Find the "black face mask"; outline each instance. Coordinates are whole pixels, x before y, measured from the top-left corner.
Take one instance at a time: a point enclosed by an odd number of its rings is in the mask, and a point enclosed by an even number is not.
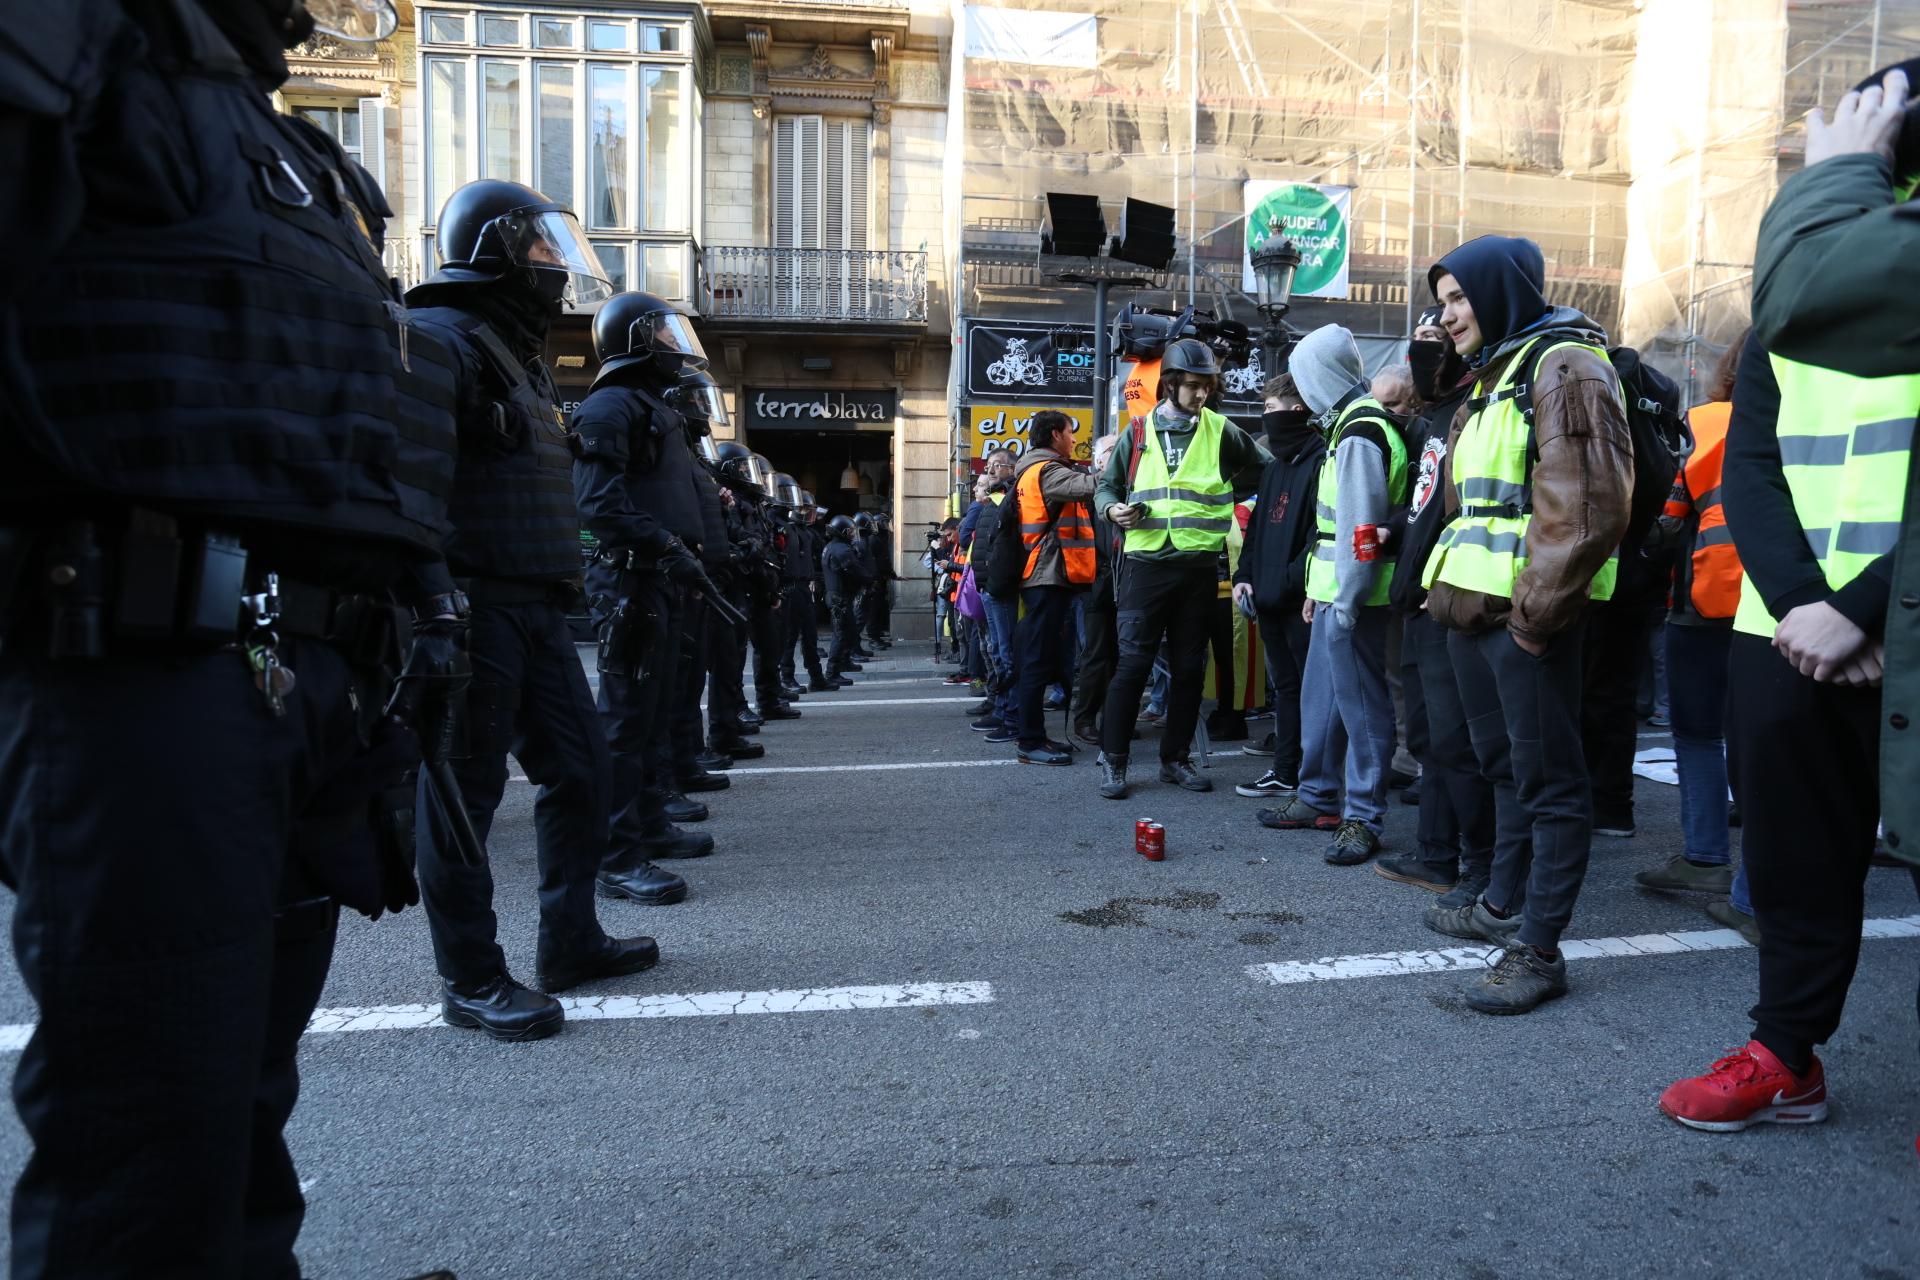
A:
[[[1270,452],[1289,452],[1307,439],[1312,431],[1313,414],[1309,409],[1302,408],[1291,410],[1269,410],[1262,413],[1262,426],[1270,443]]]
[[[1424,400],[1437,400],[1452,390],[1464,369],[1464,363],[1455,351],[1451,342],[1443,340],[1411,340],[1408,346],[1408,360],[1415,387]]]

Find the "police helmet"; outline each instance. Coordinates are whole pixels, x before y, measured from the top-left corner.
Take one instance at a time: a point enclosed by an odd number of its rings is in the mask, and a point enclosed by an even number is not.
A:
[[[483,283],[517,280],[554,303],[570,298],[577,305],[603,301],[613,294],[606,274],[573,212],[532,188],[505,180],[483,179],[464,184],[452,193],[440,212],[435,237],[442,265],[430,283]]]
[[[689,367],[682,370],[674,385],[668,390],[666,402],[681,413],[690,432],[697,436],[709,436],[714,426],[728,426],[730,421],[720,390],[705,371]]]
[[[736,441],[720,442],[718,447],[719,471],[746,485],[752,486],[764,495],[768,491],[770,474],[763,466],[764,460]]]
[[[860,512],[853,517],[853,522],[858,531],[863,535],[871,532],[873,527],[872,517],[867,512]]]
[[[699,455],[708,464],[717,468],[721,460],[719,454],[717,442],[709,434],[702,434],[697,437],[696,449]]]
[[[790,508],[797,508],[807,501],[807,496],[790,473],[778,472],[772,475],[771,480],[773,498],[777,503]]]
[[[837,515],[828,520],[827,528],[829,537],[845,541],[852,539],[856,522],[845,515]]]
[[[672,380],[685,369],[706,369],[709,362],[703,347],[689,320],[666,301],[650,293],[631,291],[614,295],[595,314],[592,331],[593,347],[601,368],[596,380],[615,370],[643,365],[643,371]]]

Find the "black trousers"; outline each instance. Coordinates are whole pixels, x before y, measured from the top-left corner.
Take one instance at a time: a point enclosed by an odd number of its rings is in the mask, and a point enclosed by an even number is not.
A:
[[[846,663],[853,661],[852,654],[858,647],[859,636],[854,597],[849,595],[833,595],[827,598],[833,621],[833,635],[827,662],[827,672],[838,674],[846,669]]]
[[[1019,594],[1024,611],[1017,624],[1016,634],[1019,723],[1018,745],[1024,748],[1038,747],[1047,740],[1044,705],[1048,686],[1064,679],[1067,641],[1065,627],[1070,620],[1074,590],[1064,586],[1024,587]]]
[[[779,703],[781,696],[779,663],[783,623],[778,596],[765,599],[751,597],[747,599],[756,704],[762,711]]]
[[[1092,725],[1102,710],[1117,660],[1117,640],[1114,602],[1110,587],[1104,590],[1097,586],[1086,598],[1084,606],[1085,640],[1078,653],[1071,702],[1071,721],[1076,728]]]
[[[313,897],[293,853],[319,824],[309,805],[360,747],[353,699],[366,700],[339,653],[315,641],[285,640],[279,652],[298,679],[282,719],[268,713],[244,657],[231,652],[49,664],[26,648],[0,655],[0,875],[14,892],[13,945],[22,979],[38,1005],[38,1023],[17,1063],[13,1098],[33,1149],[12,1192],[12,1277],[173,1277],[297,1276],[293,1250],[305,1205],[282,1131],[298,1094],[296,1049],[323,987],[334,947],[335,905]]]
[[[1447,631],[1423,612],[1405,617],[1402,633],[1402,683],[1408,711],[1407,739],[1409,750],[1422,767],[1418,829],[1420,858],[1466,877],[1485,879],[1490,873],[1495,835],[1495,806],[1492,788],[1481,775],[1449,651]]]
[[[1555,637],[1541,658],[1523,651],[1504,627],[1477,634],[1449,633],[1447,644],[1480,772],[1491,785],[1495,807],[1494,858],[1486,898],[1496,908],[1524,915],[1518,938],[1527,944],[1552,951],[1569,923],[1590,855],[1593,820],[1588,779],[1580,740],[1581,636],[1577,628]]]
[[[707,682],[707,637],[709,625],[719,625],[700,594],[683,588],[679,590],[677,615],[680,647],[671,688],[663,693],[668,713],[664,769],[680,777],[696,771],[695,759],[705,748],[700,701]]]
[[[867,605],[865,620],[865,635],[877,639],[890,634],[890,582],[884,578],[869,585],[865,590]]]
[[[1272,770],[1282,782],[1297,783],[1302,760],[1301,711],[1301,688],[1311,636],[1311,625],[1301,617],[1303,598],[1274,611],[1258,611],[1258,621],[1270,687],[1270,700],[1274,713],[1275,747]]]
[[[796,672],[795,647],[799,648],[800,660],[811,679],[823,679],[815,606],[811,581],[788,581],[785,587],[782,609],[785,641],[781,651],[780,672],[785,679],[793,680]]]
[[[1581,727],[1583,750],[1591,776],[1592,806],[1597,826],[1630,828],[1634,825],[1633,770],[1639,720],[1637,710],[1640,679],[1647,662],[1649,638],[1663,611],[1639,592],[1619,597],[1592,608],[1586,622]]]
[[[469,726],[473,741],[468,757],[452,764],[472,826],[484,843],[505,788],[509,751],[519,761],[536,792],[535,823],[539,877],[539,958],[542,968],[599,946],[605,938],[594,909],[595,877],[606,847],[610,764],[605,736],[560,603],[546,602],[474,606],[468,639],[476,706],[500,708],[502,717],[490,727],[477,715]],[[451,983],[478,984],[507,972],[498,942],[490,867],[463,865],[431,824],[416,825],[417,872],[440,975]]]
[[[1233,642],[1233,617],[1236,607],[1230,598],[1222,599],[1216,598],[1208,611],[1209,645],[1216,676],[1216,702],[1218,710],[1224,713],[1237,713],[1241,710],[1235,697],[1236,681]]]
[[[1813,1051],[1837,1030],[1859,956],[1866,876],[1874,846],[1879,812],[1878,771],[1881,692],[1817,683],[1799,674],[1766,638],[1736,633],[1731,643],[1728,737],[1739,742],[1736,786],[1743,812],[1742,853],[1760,934],[1758,1000],[1752,1010],[1755,1037],[1792,1068],[1804,1070]]]
[[[634,584],[635,602],[658,619],[638,654],[639,674],[626,676],[601,670],[597,705],[610,756],[609,835],[600,866],[611,871],[627,870],[646,858],[638,850],[637,840],[662,829],[665,794],[673,785],[670,754],[664,774],[657,766],[659,744],[667,737],[664,720],[679,643],[676,591],[664,578]]]
[[[1159,561],[1122,557],[1117,568],[1116,599],[1117,666],[1107,694],[1102,730],[1103,751],[1110,759],[1128,756],[1141,699],[1163,636],[1167,643],[1171,680],[1160,754],[1163,763],[1187,759],[1197,719],[1205,668],[1209,610],[1216,597],[1215,559],[1196,557],[1194,561]]]
[[[708,678],[708,707],[707,720],[712,738],[723,739],[737,736],[740,712],[745,709],[744,679],[747,636],[709,611],[707,632]],[[747,608],[746,594],[740,587],[728,585],[722,588],[734,610],[744,613]]]

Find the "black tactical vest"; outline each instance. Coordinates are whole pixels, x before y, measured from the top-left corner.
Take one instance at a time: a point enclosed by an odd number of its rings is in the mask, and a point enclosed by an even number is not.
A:
[[[169,178],[150,202],[102,199],[53,261],[25,265],[43,280],[14,309],[38,404],[10,404],[8,424],[57,477],[52,496],[22,468],[0,468],[0,510],[30,513],[52,503],[145,502],[233,528],[323,534],[328,547],[353,538],[410,560],[438,557],[454,463],[453,374],[445,350],[408,335],[408,314],[373,242],[348,161],[301,124],[275,113],[229,44],[195,4],[173,5],[188,51],[121,72],[103,96],[85,163],[102,188]]]
[[[786,539],[783,562],[783,578],[790,583],[808,581],[816,575],[813,562],[814,544],[812,529],[795,520],[783,529]]]
[[[488,435],[496,415],[505,415],[518,442],[506,457],[488,459],[463,453],[456,473],[450,507],[453,528],[446,542],[447,562],[455,576],[553,582],[579,574],[582,564],[579,522],[572,484],[572,456],[556,390],[543,360],[523,365],[483,318],[451,306],[428,306],[412,311],[417,326],[437,331],[472,354],[481,368],[482,386],[462,389],[457,411],[460,415],[485,414],[487,423],[462,424],[462,434]]]
[[[695,466],[694,476],[705,526],[701,541],[701,558],[705,564],[715,567],[725,566],[730,562],[729,535],[717,482],[704,466]]]
[[[632,386],[622,388],[645,406],[650,439],[629,441],[627,489],[635,508],[647,512],[690,547],[705,542],[707,532],[701,496],[695,480],[696,465],[687,441],[684,417],[648,392]]]

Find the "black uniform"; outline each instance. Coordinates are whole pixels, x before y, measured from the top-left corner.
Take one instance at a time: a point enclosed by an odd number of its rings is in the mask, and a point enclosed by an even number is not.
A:
[[[699,591],[684,591],[681,631],[681,651],[674,688],[668,695],[671,712],[669,765],[678,781],[702,772],[696,759],[705,748],[699,700],[708,683],[708,638],[712,628],[726,626],[706,605]],[[697,544],[698,556],[717,589],[726,590],[732,554],[717,484],[704,466],[695,465],[692,474],[704,530]]]
[[[417,326],[440,335],[456,353],[459,387],[457,418],[463,446],[452,498],[453,531],[447,545],[448,565],[471,600],[469,750],[454,769],[473,828],[484,842],[507,781],[507,754],[512,751],[536,789],[535,820],[540,878],[539,972],[545,973],[610,945],[594,914],[594,880],[606,842],[610,762],[566,618],[581,560],[572,487],[572,457],[554,386],[540,351],[544,339],[493,284],[427,282],[410,293]],[[418,827],[418,870],[440,974],[457,992],[478,989],[508,976],[497,938],[490,868],[461,863],[434,826]]]
[[[744,629],[735,627],[714,616],[710,616],[708,638],[708,711],[709,741],[716,751],[741,743],[741,714],[746,708],[743,675],[748,637]],[[715,583],[736,611],[744,617],[749,609],[747,582],[757,545],[738,490],[723,495],[721,505],[726,531],[727,561]]]
[[[581,520],[608,550],[587,574],[588,597],[597,625],[604,630],[621,597],[646,625],[638,650],[601,665],[599,708],[612,759],[612,816],[604,872],[633,888],[634,876],[646,869],[644,858],[661,854],[661,840],[679,835],[663,810],[674,783],[668,699],[674,690],[686,613],[685,593],[658,570],[618,571],[608,561],[630,550],[644,563],[657,561],[677,540],[698,543],[705,529],[684,417],[634,374],[598,384],[576,410],[572,425],[580,453],[573,467],[574,489]],[[684,897],[684,884],[677,892],[647,889],[643,900],[660,903]],[[651,880],[666,876],[654,868]]]
[[[329,968],[338,900],[373,915],[411,900],[403,864],[381,861],[366,825],[369,790],[403,778],[411,747],[374,726],[384,693],[366,660],[399,640],[388,590],[404,572],[418,592],[435,583],[453,449],[446,356],[427,341],[402,342],[406,316],[380,263],[375,237],[387,210],[374,185],[319,132],[273,113],[262,88],[286,76],[266,14],[225,7],[225,32],[198,5],[76,2],[43,7],[0,48],[0,222],[13,264],[0,283],[0,620],[0,876],[16,893],[13,934],[20,971],[39,1004],[39,1022],[19,1061],[14,1097],[34,1150],[13,1192],[12,1276],[297,1275],[292,1249],[305,1206],[281,1131],[297,1096],[296,1050]],[[279,714],[256,685],[241,631],[240,593],[262,591],[279,574],[278,659],[297,675]],[[199,606],[184,614],[166,586],[177,580]],[[373,643],[344,643],[349,622]]]
[[[781,705],[782,695],[778,657],[783,633],[780,612],[783,585],[778,533],[765,499],[747,494],[740,503],[755,549],[743,567],[750,625],[756,707],[763,716]]]
[[[821,668],[814,590],[818,577],[817,558],[820,552],[816,529],[796,519],[785,528],[786,543],[782,564],[784,630],[780,656],[781,675],[789,682],[794,681],[796,670],[794,650],[797,643],[811,685],[825,686],[825,675]]]
[[[852,542],[842,539],[829,539],[822,554],[822,568],[825,590],[833,621],[833,636],[826,667],[828,673],[836,675],[844,672],[858,647],[859,639],[855,603],[867,580],[860,551]]]
[[[868,607],[865,622],[865,634],[874,641],[890,642],[890,584],[893,579],[893,543],[891,531],[877,525],[867,539],[872,581],[867,589]]]

